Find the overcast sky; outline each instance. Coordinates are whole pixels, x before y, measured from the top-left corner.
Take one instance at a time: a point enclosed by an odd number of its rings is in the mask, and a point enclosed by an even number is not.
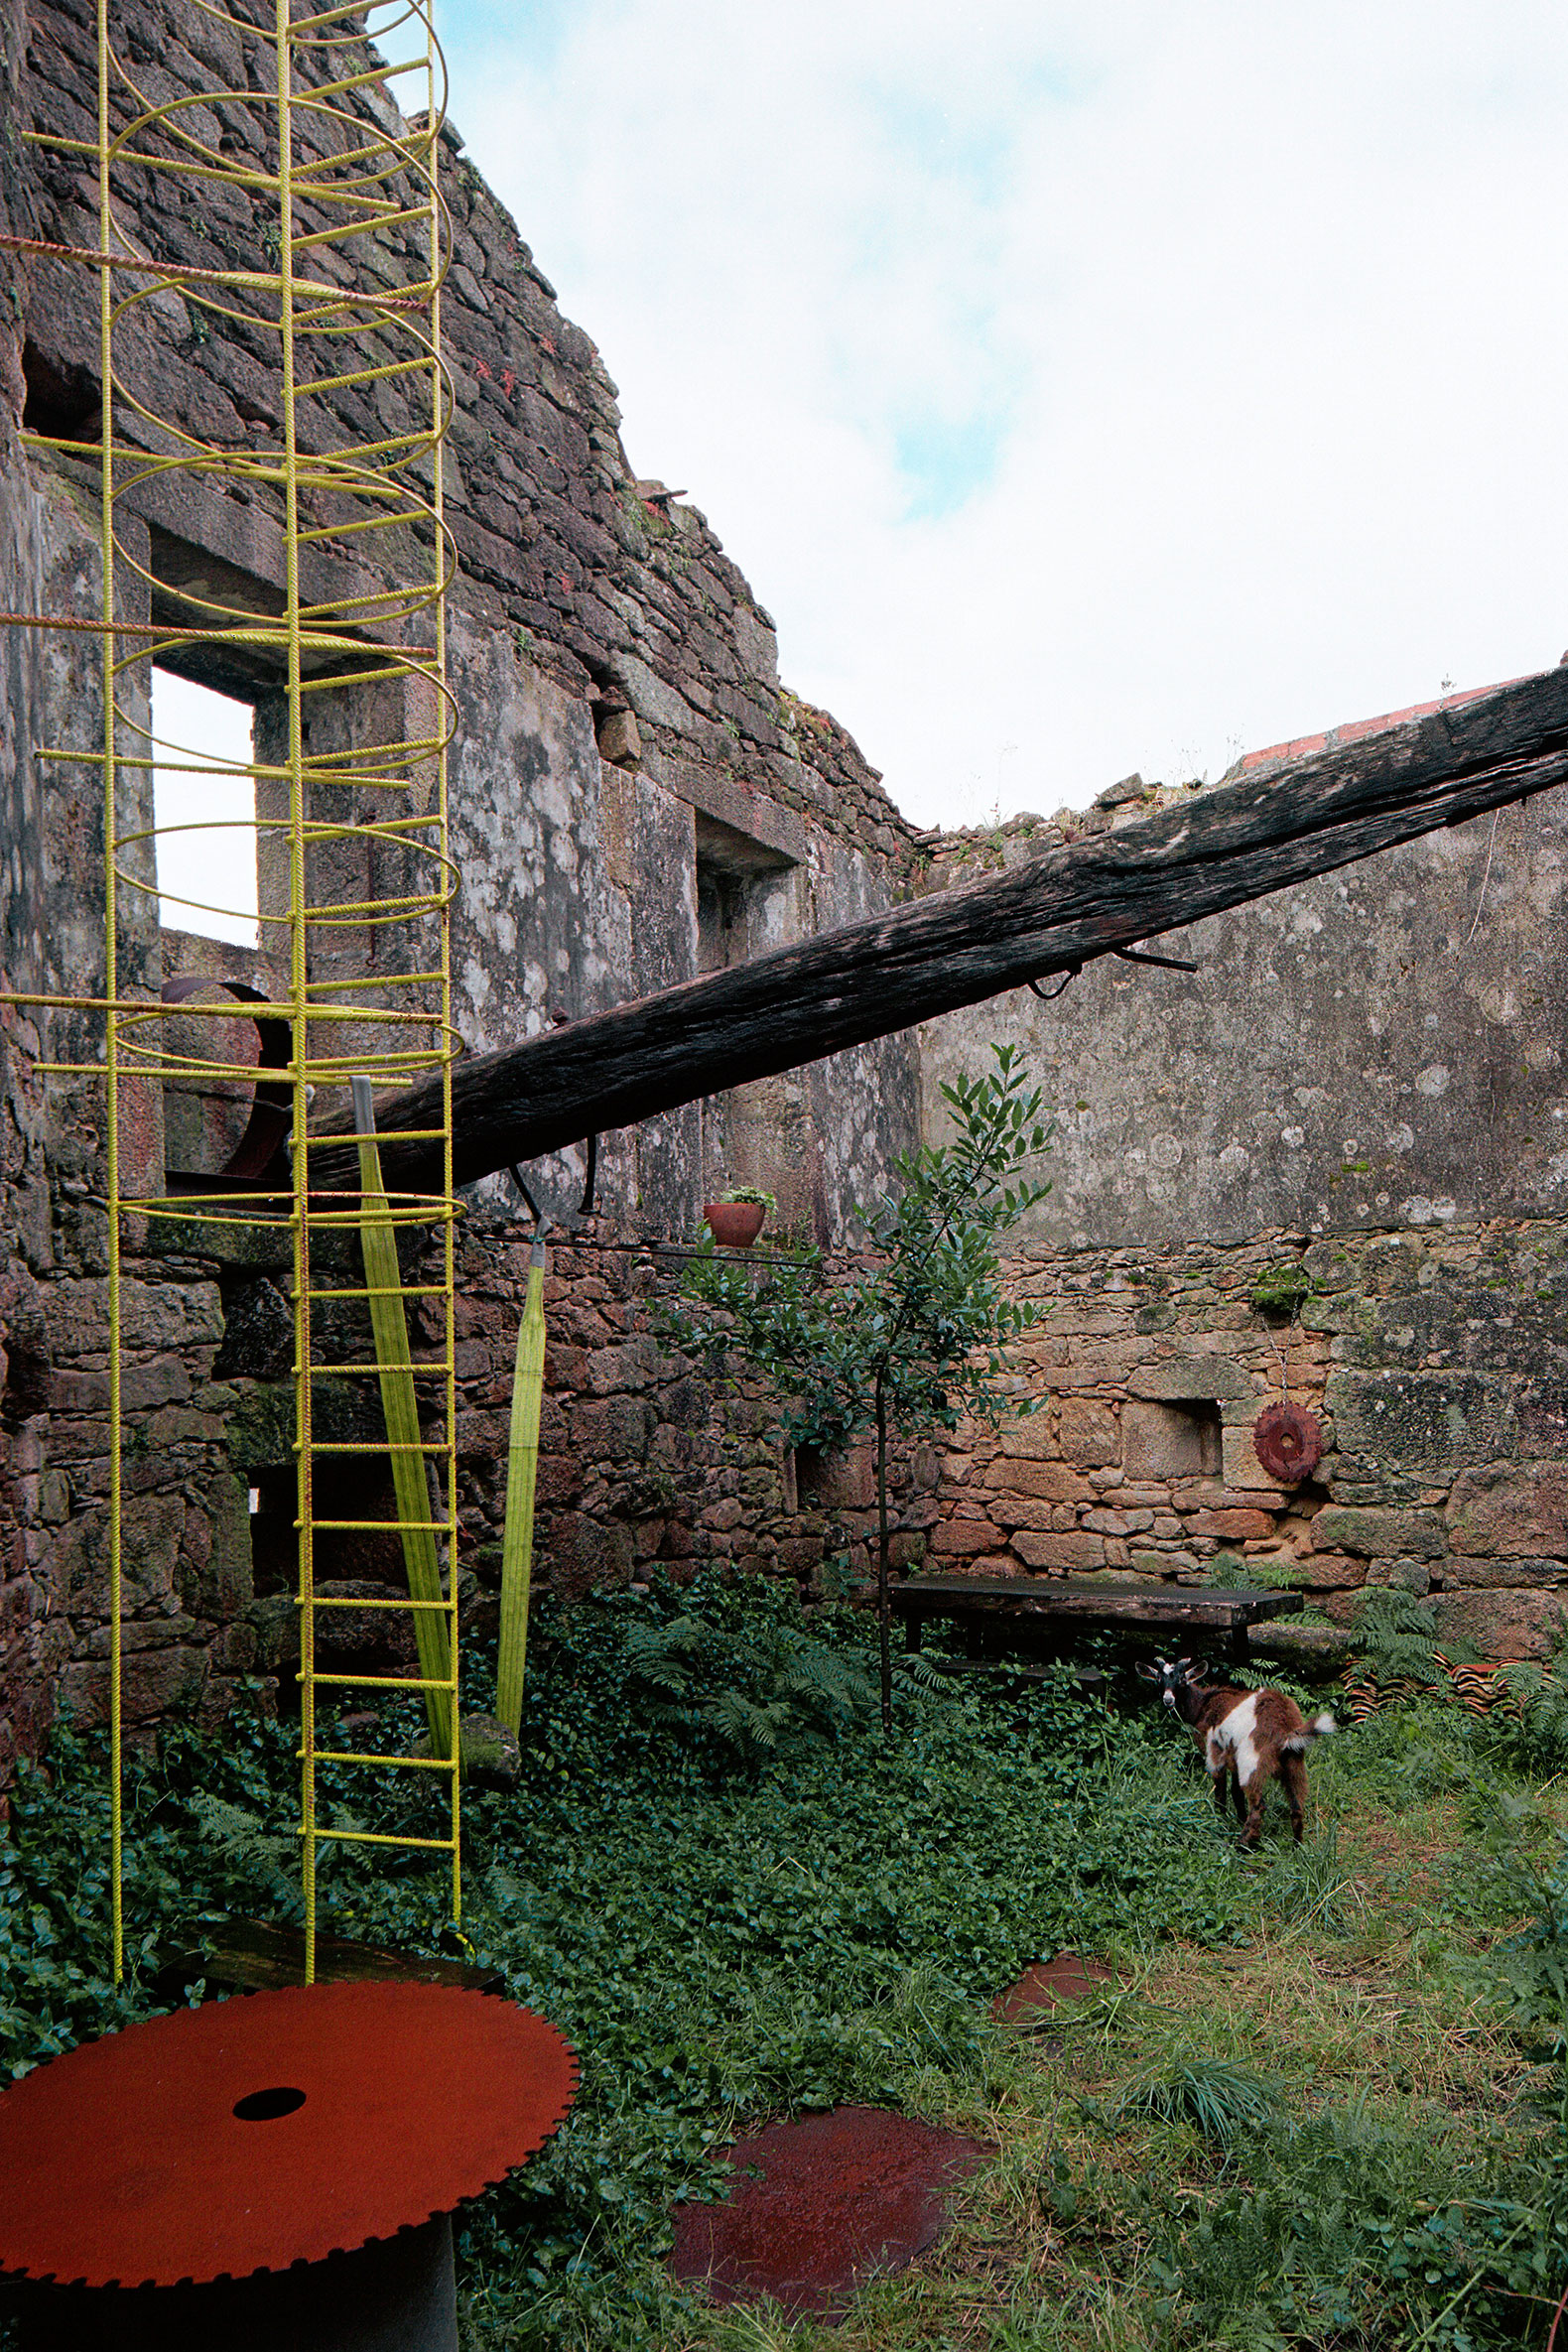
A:
[[[955,823],[1083,801],[1131,769],[1169,781],[1223,769],[1238,749],[1555,662],[1568,640],[1563,562],[1568,321],[1558,248],[1568,216],[1568,13],[1554,0],[444,0],[453,120],[620,388],[628,457],[700,504],[777,621],[787,682],[840,717],[916,821]]]

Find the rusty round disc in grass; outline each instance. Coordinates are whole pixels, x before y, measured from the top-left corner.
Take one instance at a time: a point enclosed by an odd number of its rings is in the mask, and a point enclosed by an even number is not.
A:
[[[1103,1984],[1115,1981],[1115,1972],[1108,1963],[1093,1957],[1065,1951],[1051,1960],[1035,1963],[992,2003],[992,2016],[1004,2024],[1026,2023],[1033,2013],[1052,2010],[1060,2004],[1080,2002],[1093,1996]]]
[[[720,2303],[772,2297],[788,2311],[838,2317],[857,2285],[873,2271],[900,2270],[946,2231],[948,2190],[981,2163],[991,2152],[980,2142],[886,2111],[853,2106],[771,2126],[726,2152],[737,2185],[724,2205],[685,2204],[675,2208],[674,2274],[689,2283],[704,2284]]]
[[[540,2148],[565,2118],[577,2087],[577,2060],[555,2027],[526,2010],[493,1997],[431,1984],[344,1983],[254,1994],[134,2025],[41,2066],[0,2095],[0,2271],[90,2287],[199,2284],[316,2262],[429,2220],[487,2188]]]
[[[1307,1478],[1317,1466],[1324,1451],[1322,1428],[1313,1413],[1290,1402],[1269,1405],[1258,1415],[1253,1428],[1253,1448],[1260,1463],[1270,1476],[1289,1486]]]

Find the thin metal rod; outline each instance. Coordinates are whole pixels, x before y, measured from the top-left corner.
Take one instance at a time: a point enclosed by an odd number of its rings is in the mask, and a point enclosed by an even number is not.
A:
[[[106,1016],[105,1063],[109,1405],[109,1725],[111,1771],[111,1921],[113,1981],[122,1982],[124,1961],[123,1854],[123,1541],[121,1220],[119,1152],[119,1013],[112,1009]],[[100,500],[100,548],[102,614],[101,675],[103,745],[102,801],[104,840],[105,995],[112,1006],[118,998],[117,800],[113,636],[115,589],[113,393],[113,310],[110,273],[105,266],[99,278],[100,378],[102,386]],[[109,68],[108,0],[97,0],[97,104],[99,250],[105,258],[112,249],[114,227],[109,185]]]

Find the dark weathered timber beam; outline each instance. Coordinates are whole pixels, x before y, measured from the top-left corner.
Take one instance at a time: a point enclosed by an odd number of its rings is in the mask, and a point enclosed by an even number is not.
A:
[[[1568,669],[1558,669],[1255,779],[1243,776],[1108,835],[1075,843],[997,874],[906,903],[728,970],[631,1001],[517,1045],[458,1062],[452,1074],[456,1176],[459,1185],[540,1154],[906,1028],[1319,874],[1568,781]],[[421,1141],[397,1142],[398,1130],[439,1124],[440,1088],[431,1082],[382,1099],[376,1110],[388,1186],[430,1192],[441,1184],[439,1149]],[[324,1187],[353,1189],[358,1173],[353,1148],[312,1145],[312,1178]],[[322,1121],[322,1136],[349,1131],[346,1112]]]

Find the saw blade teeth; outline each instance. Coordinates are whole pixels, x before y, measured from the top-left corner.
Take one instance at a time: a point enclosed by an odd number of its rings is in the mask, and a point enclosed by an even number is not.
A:
[[[46,2283],[100,2287],[133,2278],[150,2287],[240,2278],[324,2259],[414,2228],[482,2194],[543,2147],[570,2115],[582,2075],[576,2052],[546,2020],[497,1996],[438,1984],[361,1982],[269,1991],[137,2024],[33,2070],[0,2095],[0,2270]],[[279,2087],[304,2094],[289,2105],[243,2113],[259,2092]],[[360,2156],[350,2172],[341,2159],[350,2145]]]

